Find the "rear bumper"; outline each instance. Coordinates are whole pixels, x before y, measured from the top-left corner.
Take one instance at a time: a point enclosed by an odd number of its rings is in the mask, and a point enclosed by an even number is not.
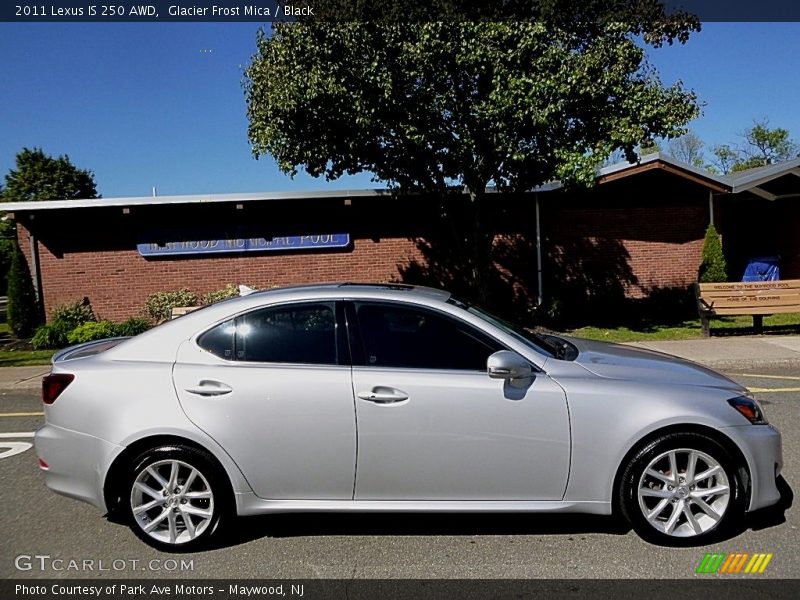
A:
[[[722,429],[738,446],[742,451],[748,464],[751,480],[751,493],[749,511],[753,511],[774,505],[780,500],[781,495],[777,485],[777,479],[783,466],[782,447],[782,440],[780,432],[771,425],[746,425]]]
[[[60,427],[47,423],[35,433],[35,446],[37,454],[48,465],[48,469],[42,469],[47,487],[57,493],[86,502],[106,511],[103,490],[106,472],[113,460],[124,448],[96,437]]]

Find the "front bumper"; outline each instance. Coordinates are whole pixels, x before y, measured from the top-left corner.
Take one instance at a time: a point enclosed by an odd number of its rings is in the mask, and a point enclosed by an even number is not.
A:
[[[47,487],[57,493],[87,502],[106,512],[103,489],[106,473],[113,460],[124,448],[90,435],[63,428],[47,423],[35,433],[35,447],[38,455],[48,466],[42,469]]]
[[[753,511],[774,505],[780,500],[781,496],[777,486],[777,479],[783,465],[781,433],[772,425],[744,425],[725,428],[721,430],[734,441],[743,453],[748,465],[751,481],[751,492],[748,510]]]

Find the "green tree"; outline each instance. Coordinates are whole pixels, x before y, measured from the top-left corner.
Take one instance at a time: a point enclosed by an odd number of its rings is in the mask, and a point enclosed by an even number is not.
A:
[[[29,268],[25,257],[17,244],[15,243],[8,280],[7,320],[12,331],[19,337],[26,337],[30,335],[41,320],[41,311],[36,296]]]
[[[789,131],[784,128],[770,128],[767,118],[760,121],[755,121],[753,126],[742,134],[746,143],[742,149],[743,158],[741,162],[748,162],[753,166],[762,166],[787,161],[797,156],[798,146],[790,137]]]
[[[734,170],[735,165],[739,162],[739,152],[726,143],[721,145],[715,145],[712,149],[712,153],[714,157],[710,166],[715,170],[717,170],[723,174],[727,174]]]
[[[36,201],[59,199],[94,198],[98,197],[94,178],[91,171],[77,168],[70,161],[69,157],[65,155],[55,158],[45,154],[40,148],[31,149],[25,148],[16,155],[16,165],[5,177],[5,187],[0,196],[0,201],[11,202]]]
[[[645,63],[645,52],[636,39],[655,45],[683,41],[700,25],[685,15],[669,17],[655,0],[599,0],[589,3],[551,2],[488,3],[492,6],[557,7],[551,12],[538,12],[535,19],[480,22],[456,19],[360,22],[356,19],[274,24],[271,37],[259,31],[256,53],[244,75],[250,138],[254,156],[272,154],[282,171],[294,175],[302,168],[313,176],[333,180],[345,174],[368,172],[398,192],[426,191],[442,200],[442,211],[454,231],[449,243],[468,265],[464,273],[474,297],[487,301],[494,233],[488,186],[510,191],[525,191],[554,178],[570,184],[593,184],[597,166],[618,148],[633,162],[641,141],[685,134],[684,125],[699,113],[695,95],[678,83],[666,87]],[[557,9],[568,3],[577,14]],[[458,210],[459,219],[452,219],[450,210]]]
[[[10,170],[5,177],[5,186],[0,188],[0,202],[40,201],[57,199],[98,198],[93,172],[75,167],[66,155],[55,158],[46,154],[39,148],[30,149],[24,148],[15,156],[15,168]],[[0,287],[5,290],[12,256],[16,245],[16,231],[13,223],[3,218],[4,213],[0,213],[0,239]]]
[[[768,119],[763,119],[759,121],[754,121],[754,125],[740,134],[745,141],[740,147],[736,148],[728,144],[717,145],[712,148],[714,158],[710,166],[724,174],[741,171],[786,161],[796,157],[800,148],[790,137],[790,132],[784,128],[770,128]]]
[[[720,236],[713,224],[709,224],[705,236],[702,251],[702,257],[701,264],[699,268],[698,278],[701,283],[710,283],[723,282],[727,281],[727,265],[723,252],[722,241]]]

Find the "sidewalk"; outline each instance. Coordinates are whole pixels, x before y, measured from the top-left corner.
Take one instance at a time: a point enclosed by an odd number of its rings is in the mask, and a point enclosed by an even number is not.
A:
[[[789,368],[796,366],[800,372],[800,336],[739,336],[735,337],[714,337],[695,340],[664,341],[654,342],[632,342],[627,345],[649,349],[674,355],[719,369],[749,369],[770,367]]]
[[[51,370],[49,365],[42,366],[12,367],[0,367],[0,390],[5,392],[17,390],[41,390],[41,378]]]
[[[774,367],[783,369],[796,367],[800,375],[800,336],[743,336],[741,337],[716,337],[693,340],[646,342],[632,342],[626,345],[658,351],[688,359],[718,369],[754,369]],[[49,372],[49,366],[31,366],[29,367],[0,367],[0,389],[4,392],[19,390],[40,390],[42,376]]]

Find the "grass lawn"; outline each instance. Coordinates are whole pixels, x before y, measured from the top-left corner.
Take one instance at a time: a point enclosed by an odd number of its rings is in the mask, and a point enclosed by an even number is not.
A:
[[[9,349],[8,347],[4,347],[0,343],[0,367],[30,366],[49,365],[51,358],[56,351],[52,350]],[[9,341],[11,334],[8,323],[4,322],[0,322],[0,337],[4,340],[3,344]]]
[[[32,366],[45,365],[49,365],[55,350],[0,350],[0,367]]]
[[[576,337],[613,342],[623,342],[657,340],[680,340],[702,338],[702,330],[699,318],[678,323],[664,324],[653,323],[638,325],[611,327],[584,326],[566,333]],[[711,336],[752,334],[752,316],[737,316],[711,319]],[[800,334],[800,313],[792,313],[764,317],[764,333],[791,333]]]

